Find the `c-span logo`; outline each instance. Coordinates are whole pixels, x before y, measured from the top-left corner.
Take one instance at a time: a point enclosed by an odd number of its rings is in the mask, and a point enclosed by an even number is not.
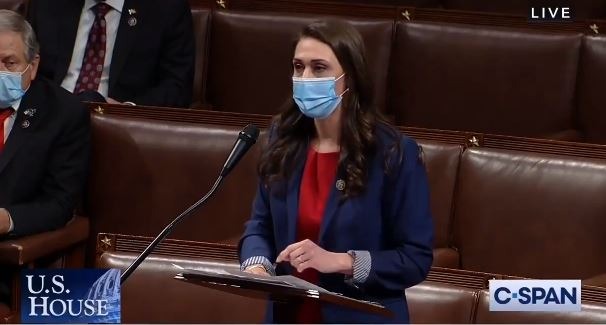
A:
[[[21,288],[21,323],[120,323],[121,308],[120,297],[120,270],[114,269],[40,269],[22,271]]]
[[[489,280],[490,304],[490,311],[581,311],[581,280]]]

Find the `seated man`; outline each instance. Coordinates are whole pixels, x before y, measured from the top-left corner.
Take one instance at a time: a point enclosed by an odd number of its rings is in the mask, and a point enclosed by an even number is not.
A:
[[[30,0],[27,15],[38,37],[41,47],[40,74],[52,80],[87,101],[127,102],[142,105],[180,107],[188,107],[191,103],[195,58],[195,46],[191,11],[187,0]]]
[[[83,188],[88,171],[90,138],[90,124],[89,113],[76,97],[60,87],[40,78],[36,78],[39,62],[39,47],[31,26],[17,13],[7,10],[0,10],[0,238],[29,235],[59,228],[72,218],[75,203]],[[0,302],[8,303],[9,295],[10,272],[0,264]]]
[[[38,45],[31,26],[18,14],[8,10],[0,10],[0,136],[0,212],[0,235],[23,236],[59,228],[72,218],[75,205],[84,185],[87,176],[90,150],[90,122],[88,110],[69,92],[41,78],[36,78],[39,62]]]

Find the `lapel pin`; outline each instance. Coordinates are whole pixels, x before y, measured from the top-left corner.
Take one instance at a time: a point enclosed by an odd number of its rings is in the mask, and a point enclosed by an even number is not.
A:
[[[128,11],[129,15],[133,15],[137,13],[136,9],[128,9]]]
[[[129,26],[133,27],[134,26],[137,24],[137,19],[134,17],[130,17],[127,22]]]
[[[346,185],[344,180],[340,179],[339,178],[336,182],[336,187],[339,191],[343,191],[345,189],[345,185]]]
[[[36,111],[36,109],[27,109],[24,111],[24,115],[29,117],[33,117],[35,115]]]
[[[21,123],[21,127],[24,128],[24,129],[29,127],[30,126],[30,122],[28,120],[25,120]]]

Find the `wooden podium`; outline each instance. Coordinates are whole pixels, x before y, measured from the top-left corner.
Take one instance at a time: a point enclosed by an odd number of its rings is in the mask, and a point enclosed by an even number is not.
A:
[[[272,277],[255,275],[238,271],[217,269],[208,271],[194,270],[184,270],[175,276],[175,279],[209,288],[242,296],[254,298],[267,299],[290,306],[294,306],[306,299],[316,300],[324,303],[328,303],[355,310],[389,317],[393,317],[393,313],[379,303],[351,298],[338,293],[332,292],[292,276],[276,276]],[[274,315],[279,323],[289,322],[288,315]]]

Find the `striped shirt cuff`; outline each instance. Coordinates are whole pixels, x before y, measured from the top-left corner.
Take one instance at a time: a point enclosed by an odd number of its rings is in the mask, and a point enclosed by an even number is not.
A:
[[[241,270],[243,271],[248,267],[255,265],[260,265],[264,267],[267,273],[268,272],[271,276],[275,275],[275,268],[273,264],[271,263],[269,259],[263,256],[252,256],[244,261],[241,265]]]
[[[370,273],[372,261],[371,256],[369,251],[355,251],[351,250],[347,252],[353,257],[353,272],[352,276],[346,277],[346,282],[351,285],[357,288],[361,284],[365,283]]]

